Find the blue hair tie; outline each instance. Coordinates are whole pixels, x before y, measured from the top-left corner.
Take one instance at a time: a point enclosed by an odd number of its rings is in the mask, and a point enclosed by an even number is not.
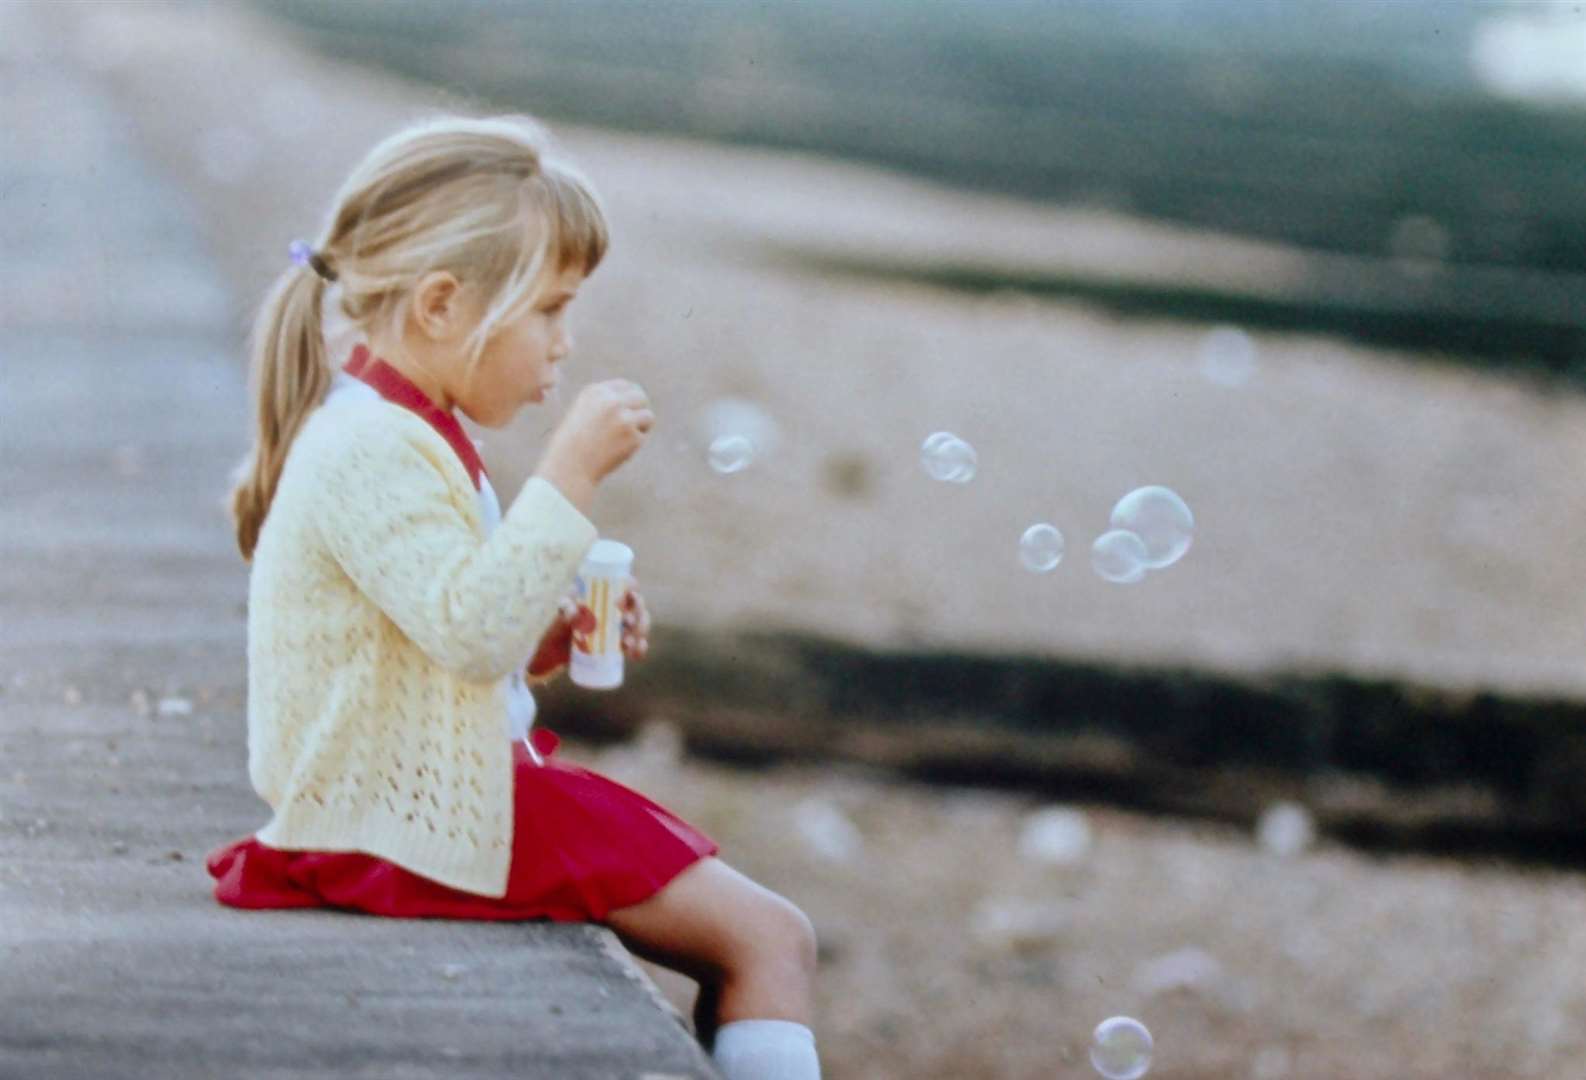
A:
[[[312,269],[319,277],[328,282],[337,281],[338,274],[321,255],[314,251],[311,246],[301,239],[294,239],[289,245],[289,255],[292,262],[299,267]]]

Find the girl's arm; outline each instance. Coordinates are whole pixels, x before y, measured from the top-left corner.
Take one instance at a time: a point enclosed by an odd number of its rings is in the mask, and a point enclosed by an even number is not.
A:
[[[311,487],[315,524],[326,547],[351,580],[433,661],[467,678],[488,682],[516,670],[554,621],[558,602],[571,586],[579,563],[597,538],[595,526],[554,486],[542,478],[530,478],[489,538],[481,541],[469,516],[457,506],[454,484],[446,476],[461,470],[451,449],[416,417],[394,425],[387,406],[374,410],[343,410],[333,431],[301,463],[314,471]]]

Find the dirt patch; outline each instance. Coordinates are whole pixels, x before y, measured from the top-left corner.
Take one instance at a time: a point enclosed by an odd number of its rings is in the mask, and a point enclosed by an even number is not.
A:
[[[1575,975],[1586,958],[1586,936],[1575,924],[1586,889],[1577,876],[1407,858],[1373,859],[1329,844],[1289,859],[1262,848],[1244,829],[1154,820],[1096,805],[1082,806],[1090,836],[1087,852],[1070,863],[1043,862],[1020,853],[1041,803],[1019,795],[899,783],[862,770],[782,767],[748,774],[675,756],[680,737],[661,724],[618,748],[570,747],[569,754],[654,796],[713,833],[738,868],[801,903],[823,941],[818,1030],[829,1075],[836,1078],[1086,1077],[1088,1032],[1102,1019],[1121,1012],[1142,1019],[1157,1040],[1154,1076],[1184,1078],[1492,1078],[1567,1075],[1582,1048],[1586,1001]],[[651,969],[680,1007],[690,1001],[688,980]]]

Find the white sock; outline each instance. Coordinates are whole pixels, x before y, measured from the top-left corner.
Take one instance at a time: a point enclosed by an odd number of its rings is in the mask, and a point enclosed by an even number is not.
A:
[[[725,1080],[820,1080],[820,1071],[813,1034],[808,1027],[791,1021],[755,1019],[728,1022],[720,1027],[715,1036],[713,1058]]]

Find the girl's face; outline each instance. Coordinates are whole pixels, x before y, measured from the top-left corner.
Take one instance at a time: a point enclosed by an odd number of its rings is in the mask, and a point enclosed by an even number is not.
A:
[[[575,267],[558,276],[530,310],[510,322],[502,323],[488,341],[470,375],[466,373],[455,402],[470,419],[488,428],[504,427],[525,404],[542,402],[547,392],[559,382],[559,363],[570,353],[573,343],[566,322],[566,311],[585,275]]]

